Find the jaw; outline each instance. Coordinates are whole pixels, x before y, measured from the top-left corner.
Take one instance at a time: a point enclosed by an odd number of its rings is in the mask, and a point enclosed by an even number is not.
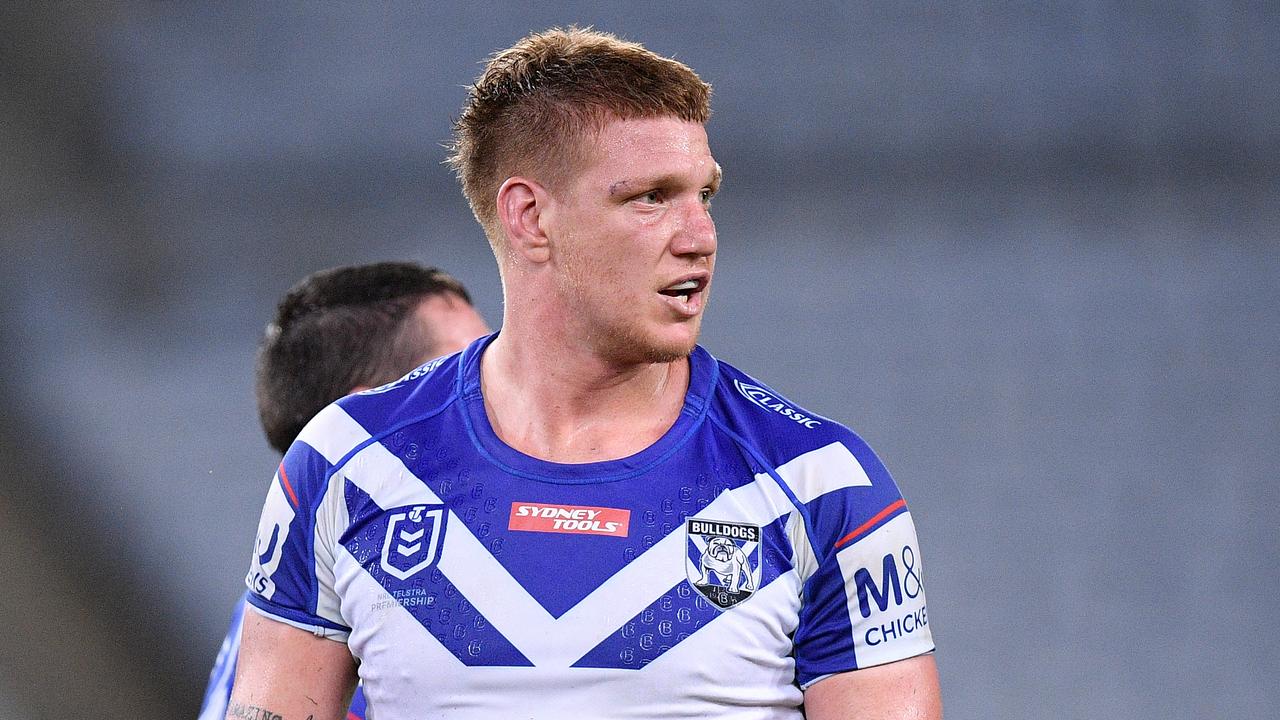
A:
[[[700,335],[702,316],[700,312],[691,316],[684,317],[674,322],[669,320],[650,331],[648,344],[652,350],[651,357],[661,357],[665,360],[652,359],[651,362],[669,361],[687,356],[693,351]]]
[[[664,308],[657,318],[639,313],[607,327],[592,336],[589,341],[595,352],[612,364],[619,366],[629,366],[668,363],[687,357],[696,345],[700,329],[701,315],[685,319],[673,319]]]
[[[636,291],[633,281],[626,278],[609,278],[618,282],[600,283],[583,279],[607,276],[608,267],[565,273],[558,278],[554,292],[543,296],[533,305],[548,311],[542,315],[548,322],[539,334],[546,336],[546,327],[557,327],[562,346],[570,351],[581,350],[616,366],[664,363],[687,357],[696,346],[709,293],[709,273],[693,273],[699,276],[699,286],[681,297],[679,293],[665,293],[659,290]]]

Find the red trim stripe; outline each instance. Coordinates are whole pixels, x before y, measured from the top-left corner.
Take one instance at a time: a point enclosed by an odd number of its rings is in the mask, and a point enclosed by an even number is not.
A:
[[[353,712],[348,712],[346,716],[347,720],[365,720]]]
[[[883,509],[856,529],[839,540],[835,544],[835,549],[837,550],[857,539],[871,528],[884,519],[898,510],[905,508],[906,504],[904,499],[900,498]]]
[[[294,508],[297,509],[299,505],[297,497],[289,481],[283,462],[282,462],[279,468],[279,474],[281,478],[283,486]]]

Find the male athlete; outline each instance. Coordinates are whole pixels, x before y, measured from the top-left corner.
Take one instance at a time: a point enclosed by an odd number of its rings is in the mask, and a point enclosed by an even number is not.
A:
[[[531,35],[489,60],[457,122],[452,162],[498,260],[505,298],[503,330],[388,387],[341,400],[320,412],[289,451],[267,498],[258,531],[259,547],[278,541],[254,559],[235,701],[251,717],[337,718],[358,675],[378,720],[397,718],[939,718],[941,710],[916,534],[901,495],[876,455],[848,429],[800,408],[695,344],[714,271],[717,239],[709,208],[722,174],[708,147],[709,88],[689,67],[603,33],[573,29]]]
[[[321,408],[345,394],[390,382],[431,358],[457,351],[489,330],[472,305],[463,285],[439,269],[399,261],[327,269],[308,276],[285,295],[262,341],[256,371],[257,400],[262,427],[270,445],[283,454],[305,424]],[[236,665],[244,606],[243,597],[233,612],[232,623],[210,677],[199,719],[208,720],[224,718]],[[364,718],[364,697],[357,689],[348,717]]]

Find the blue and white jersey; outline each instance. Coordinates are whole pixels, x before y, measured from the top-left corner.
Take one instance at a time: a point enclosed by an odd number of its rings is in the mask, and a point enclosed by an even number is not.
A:
[[[854,434],[831,420],[814,416],[698,347],[690,358],[690,384],[682,412],[670,430],[650,447],[623,460],[563,465],[529,457],[502,443],[489,424],[480,390],[479,360],[492,335],[449,357],[433,361],[393,384],[340,400],[316,416],[286,455],[267,496],[248,579],[251,605],[267,616],[347,643],[359,666],[370,714],[380,720],[433,717],[457,718],[800,718],[803,688],[830,674],[886,663],[932,651],[916,532],[901,495],[877,456]]]
[[[224,720],[233,684],[239,651],[245,601],[243,596],[233,610],[230,626],[227,634],[223,641],[211,672],[202,703],[198,720]]]

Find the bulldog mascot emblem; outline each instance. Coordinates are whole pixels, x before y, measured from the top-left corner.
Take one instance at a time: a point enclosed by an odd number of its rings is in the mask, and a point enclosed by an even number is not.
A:
[[[703,597],[721,609],[727,609],[747,599],[759,587],[761,572],[761,528],[754,525],[693,518],[686,521],[687,545],[687,573],[691,584]]]

